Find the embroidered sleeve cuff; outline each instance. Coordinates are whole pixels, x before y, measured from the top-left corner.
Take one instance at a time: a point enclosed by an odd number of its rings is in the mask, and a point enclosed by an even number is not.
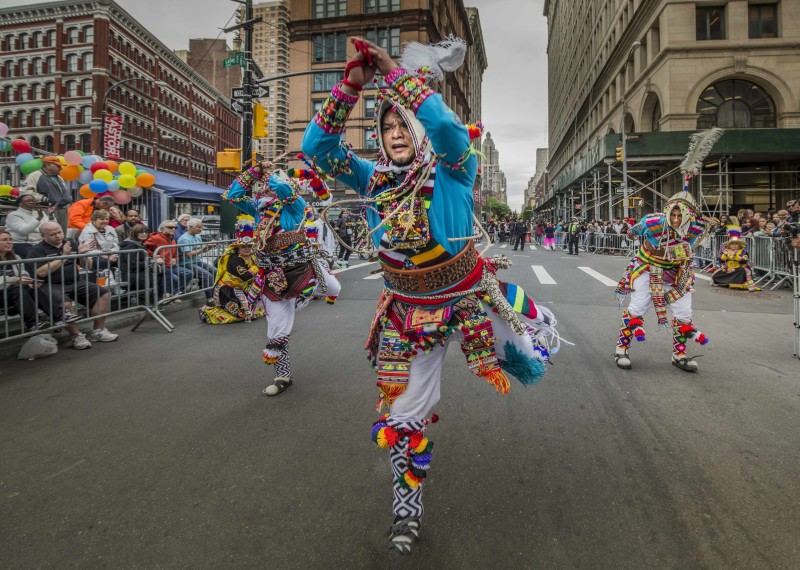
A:
[[[234,202],[239,202],[249,200],[250,198],[247,194],[252,192],[254,184],[262,179],[262,173],[257,172],[251,167],[239,175],[231,186],[221,197],[227,201]],[[235,198],[230,197],[230,192],[237,183],[245,190],[245,194]]]
[[[386,76],[385,80],[397,94],[399,102],[406,107],[416,112],[423,102],[434,93],[425,83],[425,79],[409,74],[404,68],[398,67],[391,72]]]
[[[328,134],[340,134],[344,131],[344,127],[347,119],[355,104],[358,100],[358,96],[353,96],[343,92],[337,84],[333,89],[330,95],[314,118],[314,122]]]

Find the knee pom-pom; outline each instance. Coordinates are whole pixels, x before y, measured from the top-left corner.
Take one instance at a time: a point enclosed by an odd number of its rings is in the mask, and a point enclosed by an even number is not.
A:
[[[695,338],[695,342],[696,342],[701,345],[706,345],[709,341],[709,340],[704,333],[698,333]]]
[[[645,334],[645,330],[640,327],[638,327],[632,331],[635,339],[639,342],[641,342],[645,341],[646,336]]]

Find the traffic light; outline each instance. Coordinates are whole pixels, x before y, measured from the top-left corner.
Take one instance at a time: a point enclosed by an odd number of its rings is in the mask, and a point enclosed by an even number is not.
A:
[[[224,172],[239,172],[242,170],[241,165],[241,149],[226,149],[223,151],[217,152],[216,163],[216,168]]]
[[[268,128],[269,124],[268,118],[269,112],[265,107],[257,103],[253,103],[253,134],[254,138],[263,138],[268,136],[269,134]]]
[[[643,204],[643,198],[641,197],[629,197],[628,200],[628,204],[629,208],[637,208],[642,206]]]
[[[617,148],[616,146],[616,161],[619,162],[624,162],[624,155],[623,148],[622,146],[618,146]]]

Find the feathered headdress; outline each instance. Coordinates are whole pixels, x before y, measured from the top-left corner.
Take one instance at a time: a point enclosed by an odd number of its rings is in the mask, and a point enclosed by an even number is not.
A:
[[[693,134],[690,138],[690,143],[688,151],[680,166],[684,181],[683,191],[688,191],[689,180],[694,176],[699,174],[703,161],[725,131],[720,128],[715,127],[710,129]]]
[[[441,82],[444,77],[444,72],[453,72],[463,64],[467,49],[466,40],[450,35],[444,40],[436,44],[422,44],[418,42],[409,42],[405,44],[399,62],[401,66],[411,73],[419,76],[426,75],[432,79]]]

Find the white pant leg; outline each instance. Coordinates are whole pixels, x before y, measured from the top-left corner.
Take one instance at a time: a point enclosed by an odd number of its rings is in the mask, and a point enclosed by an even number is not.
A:
[[[628,311],[630,315],[642,317],[646,314],[652,305],[650,289],[650,276],[649,271],[645,271],[635,279],[631,286],[632,290],[630,296],[630,301],[628,307]]]
[[[440,390],[442,368],[449,342],[443,345],[436,345],[426,354],[420,354],[412,361],[409,373],[408,384],[403,394],[394,401],[389,411],[392,418],[399,421],[420,421],[427,417],[432,409],[439,400],[441,395]]]
[[[338,279],[330,273],[330,270],[324,262],[321,262],[325,283],[327,287],[327,291],[324,294],[321,289],[321,284],[318,284],[315,289],[313,294],[319,296],[323,295],[330,296],[338,296],[341,291],[341,285]]]
[[[292,331],[295,317],[295,311],[296,299],[289,299],[278,301],[272,301],[263,295],[263,301],[265,309],[267,322],[267,339],[274,339],[290,335]]]
[[[532,340],[527,332],[522,335],[517,335],[510,326],[503,318],[492,313],[489,308],[484,305],[484,309],[487,310],[487,314],[491,315],[492,327],[495,339],[495,350],[498,358],[502,360],[506,360],[505,349],[505,342],[511,342],[521,352],[530,358],[535,358]]]
[[[692,319],[692,292],[688,292],[679,299],[673,302],[669,305],[674,318],[684,322],[690,322]]]

